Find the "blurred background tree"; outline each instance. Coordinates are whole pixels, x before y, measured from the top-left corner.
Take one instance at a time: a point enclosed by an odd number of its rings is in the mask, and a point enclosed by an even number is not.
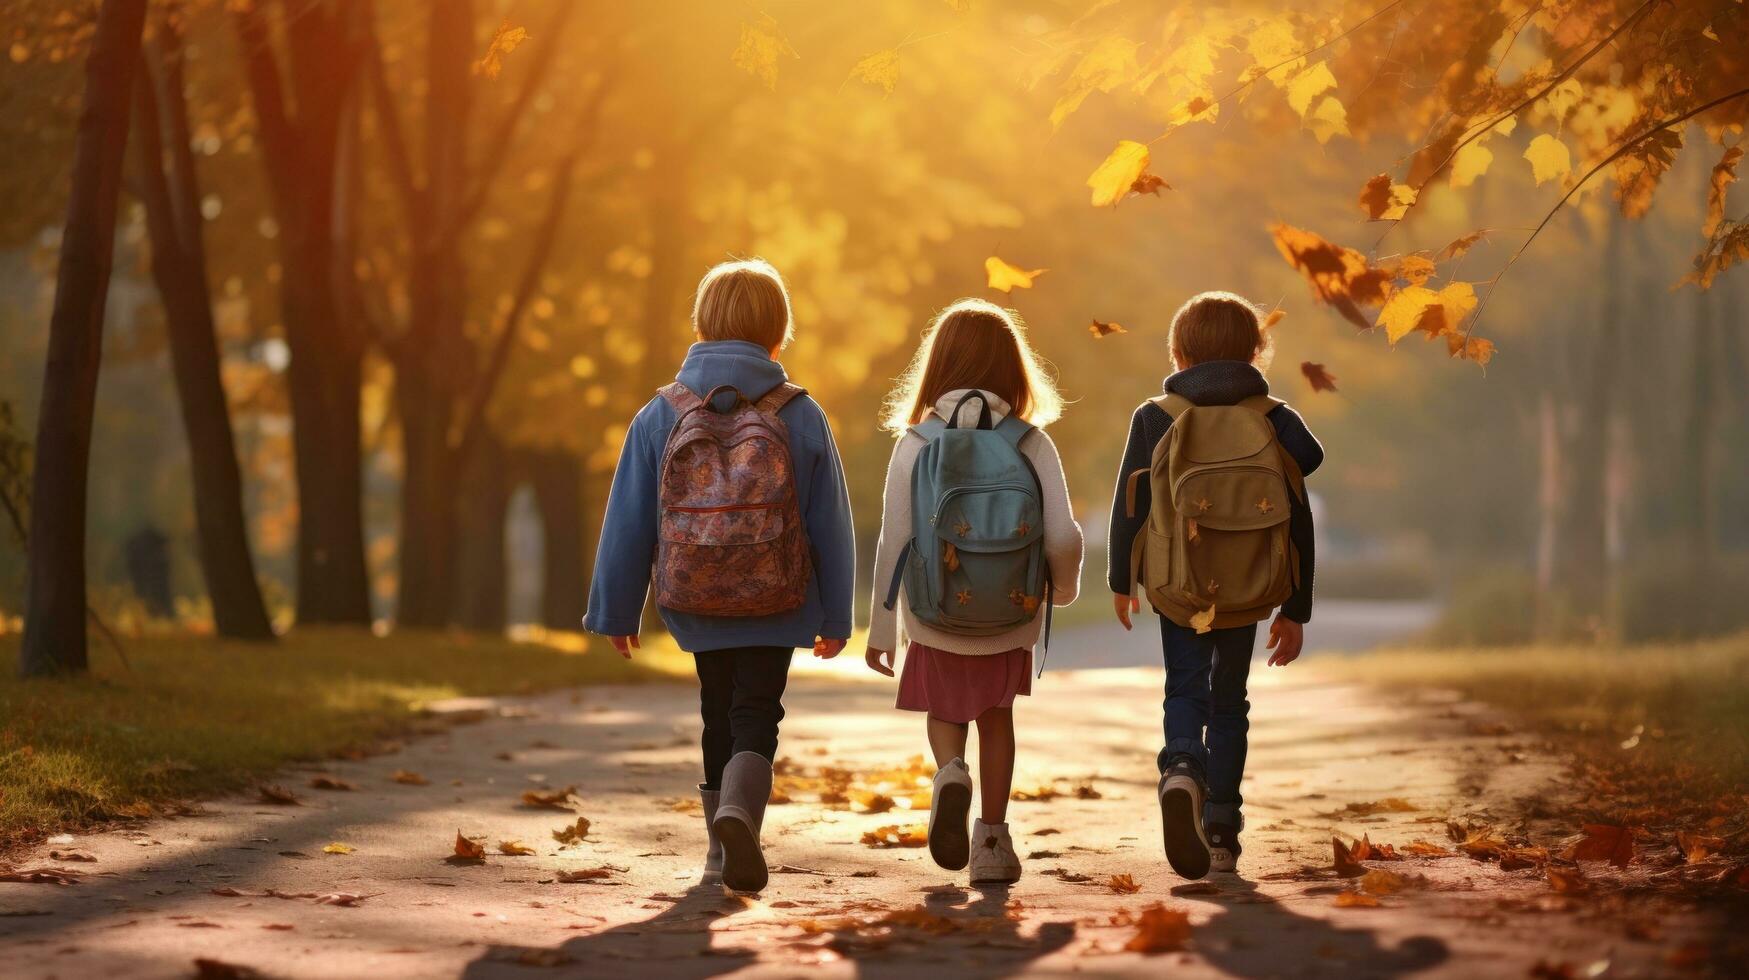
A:
[[[826,406],[844,449],[861,540],[872,546],[888,444],[873,415],[932,311],[962,294],[991,295],[1019,307],[1074,401],[1059,434],[1078,512],[1098,542],[1128,415],[1168,371],[1164,334],[1175,306],[1199,289],[1232,288],[1282,312],[1270,378],[1328,444],[1331,462],[1317,477],[1322,595],[1441,600],[1447,640],[1690,635],[1740,626],[1749,568],[1749,473],[1726,462],[1744,437],[1741,261],[1749,234],[1727,206],[1744,117],[1749,33],[1741,4],[1485,0],[1299,4],[920,0],[872,5],[610,4],[561,0],[328,3],[317,0],[154,0],[145,26],[147,96],[132,100],[139,169],[121,203],[96,410],[89,517],[93,604],[133,629],[149,618],[128,588],[123,542],[146,527],[164,532],[182,625],[246,632],[229,613],[251,603],[213,587],[255,580],[274,621],[500,628],[511,622],[575,628],[599,511],[627,423],[685,352],[691,287],[713,261],[763,254],[790,277],[799,331],[784,364]],[[0,0],[11,33],[0,124],[12,153],[0,172],[0,389],[27,434],[39,427],[53,267],[97,3]],[[1143,167],[1169,186],[1095,208],[1084,183],[1122,138],[1145,148]],[[1050,271],[1005,297],[984,285],[988,256]],[[0,548],[0,610],[22,610],[23,556]],[[1313,392],[1298,367],[1323,364],[1338,390]],[[197,335],[210,338],[214,363],[186,369]],[[235,458],[241,487],[223,485],[224,456]],[[215,362],[230,420],[213,405]],[[1297,228],[1308,249],[1277,248]],[[1095,338],[1093,319],[1125,329]],[[224,511],[237,499],[247,534]]]

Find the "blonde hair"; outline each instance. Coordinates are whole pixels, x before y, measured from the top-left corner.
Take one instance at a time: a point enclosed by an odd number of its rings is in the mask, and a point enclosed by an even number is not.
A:
[[[753,258],[719,263],[706,273],[698,287],[692,312],[692,322],[697,335],[705,341],[738,340],[750,341],[774,352],[787,346],[793,336],[792,312],[787,288],[780,273],[764,259]]]
[[[1170,350],[1182,369],[1208,361],[1221,360],[1242,361],[1266,369],[1273,352],[1272,340],[1262,328],[1259,308],[1244,297],[1225,291],[1208,291],[1196,295],[1184,303],[1174,315],[1169,334]]]
[[[1041,428],[1061,417],[1064,403],[1054,380],[1027,339],[1023,320],[1017,312],[978,298],[965,298],[948,305],[933,318],[912,361],[889,395],[883,411],[882,427],[897,435],[925,418],[939,399],[948,392],[959,389],[984,389],[1005,399],[1015,416]]]

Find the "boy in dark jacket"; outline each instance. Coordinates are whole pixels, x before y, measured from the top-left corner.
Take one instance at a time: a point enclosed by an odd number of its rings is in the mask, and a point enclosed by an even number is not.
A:
[[[1242,826],[1240,785],[1247,751],[1248,714],[1247,679],[1257,625],[1198,630],[1160,616],[1167,679],[1164,709],[1165,744],[1157,758],[1166,850],[1174,869],[1187,878],[1201,878],[1209,869],[1233,871],[1241,849],[1238,838]],[[1270,350],[1254,305],[1232,293],[1210,292],[1193,297],[1175,314],[1169,339],[1176,371],[1164,381],[1164,392],[1183,397],[1196,406],[1235,405],[1270,391],[1258,364]],[[1146,523],[1152,495],[1148,480],[1128,481],[1129,474],[1149,469],[1155,449],[1173,422],[1163,407],[1151,400],[1134,412],[1113,503],[1108,545],[1109,579],[1116,614],[1126,631],[1140,606],[1130,562],[1133,544]],[[1298,552],[1298,585],[1270,625],[1270,665],[1286,665],[1299,656],[1312,605],[1314,550],[1312,513],[1305,499],[1291,499],[1289,535]],[[1307,476],[1323,462],[1323,449],[1291,407],[1280,403],[1266,415],[1279,443]],[[1126,482],[1135,487],[1134,507],[1126,505]]]
[[[759,830],[769,792],[788,671],[795,647],[811,647],[822,659],[837,656],[851,633],[855,553],[849,501],[841,462],[823,410],[805,394],[795,394],[775,411],[786,431],[798,513],[805,530],[812,567],[800,606],[770,615],[720,616],[690,614],[659,606],[661,618],[681,648],[693,654],[702,691],[704,781],[699,787],[710,833],[705,870],[733,888],[757,892],[766,882],[767,871],[759,843]],[[671,398],[657,395],[636,415],[627,433],[612,486],[598,548],[584,629],[607,636],[623,657],[636,647],[658,544],[658,504],[665,448],[680,415]],[[705,276],[697,292],[692,318],[698,341],[690,347],[676,380],[700,400],[722,386],[732,386],[742,399],[755,404],[788,381],[776,357],[792,335],[790,302],[779,272],[760,259],[719,264]],[[736,394],[724,392],[704,410],[730,411],[736,405]]]

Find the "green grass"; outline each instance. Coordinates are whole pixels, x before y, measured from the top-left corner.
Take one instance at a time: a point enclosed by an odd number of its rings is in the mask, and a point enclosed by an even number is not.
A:
[[[457,696],[522,694],[580,684],[661,680],[691,673],[690,661],[668,644],[652,642],[635,663],[624,661],[602,642],[520,643],[497,637],[405,632],[380,639],[362,631],[296,629],[275,644],[260,646],[192,636],[149,636],[125,641],[131,671],[102,646],[93,645],[94,670],[86,677],[21,680],[10,667],[17,659],[17,634],[0,639],[0,849],[173,801],[232,789],[289,761],[321,758],[360,748],[405,727],[424,702]]]
[[[1610,771],[1611,776],[1653,787],[1681,782],[1699,796],[1749,784],[1749,657],[1748,632],[1713,641],[1624,647],[1521,647],[1384,651],[1360,656],[1322,659],[1321,668],[1395,689],[1426,687],[1456,689],[1468,697],[1505,708],[1536,729],[1561,735],[1589,761]]]

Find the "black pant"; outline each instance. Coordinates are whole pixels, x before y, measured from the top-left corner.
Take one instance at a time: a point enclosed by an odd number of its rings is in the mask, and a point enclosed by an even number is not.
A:
[[[794,649],[786,647],[761,646],[720,649],[693,653],[700,684],[701,712],[704,724],[702,742],[706,790],[719,790],[723,772],[730,759],[739,752],[753,751],[773,761],[778,743],[778,726],[785,714],[781,702]]]

